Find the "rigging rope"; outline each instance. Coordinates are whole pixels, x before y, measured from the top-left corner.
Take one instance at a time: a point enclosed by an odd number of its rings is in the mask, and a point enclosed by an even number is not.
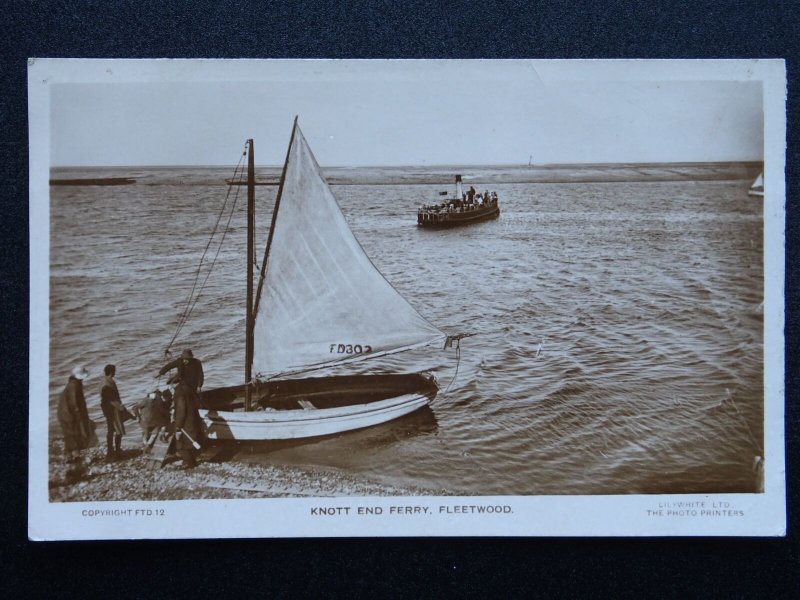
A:
[[[175,331],[164,352],[165,356],[169,356],[171,347],[179,335],[192,313],[214,267],[229,228],[238,199],[240,183],[242,182],[244,173],[243,160],[247,153],[247,145],[236,166],[225,197],[213,228],[196,269],[192,286],[183,308]],[[228,219],[214,257],[203,281],[199,288],[197,287],[204,261],[218,229],[231,195],[231,189],[236,188]]]
[[[443,393],[446,394],[448,393],[457,376],[460,364],[460,359],[461,355],[460,350],[460,343],[456,343],[456,368],[453,376],[451,380],[448,384]]]
[[[453,376],[451,380],[448,384],[443,393],[448,393],[457,376],[460,364],[460,359],[461,355],[460,350],[460,340],[466,337],[470,337],[477,334],[473,333],[463,333],[452,336],[447,336],[443,349],[447,349],[449,347],[455,347],[456,353],[456,368]]]

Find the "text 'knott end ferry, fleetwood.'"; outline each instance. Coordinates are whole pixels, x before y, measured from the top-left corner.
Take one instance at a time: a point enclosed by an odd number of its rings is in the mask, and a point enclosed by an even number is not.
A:
[[[418,226],[432,228],[443,228],[464,225],[496,218],[500,215],[498,196],[495,192],[486,191],[482,194],[478,194],[472,185],[467,192],[463,192],[461,175],[455,175],[456,190],[455,197],[446,199],[442,203],[422,206],[418,209],[417,220]]]

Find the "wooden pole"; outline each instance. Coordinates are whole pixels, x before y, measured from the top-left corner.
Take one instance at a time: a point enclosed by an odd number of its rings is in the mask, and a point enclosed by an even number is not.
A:
[[[251,387],[253,352],[253,274],[254,252],[255,206],[254,143],[252,139],[248,139],[248,148],[247,209],[247,296],[246,329],[245,384],[245,410],[249,412],[252,408]]]

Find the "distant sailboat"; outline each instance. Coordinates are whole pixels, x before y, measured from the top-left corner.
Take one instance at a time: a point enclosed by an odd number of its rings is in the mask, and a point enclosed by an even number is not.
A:
[[[749,195],[759,196],[764,197],[764,188],[763,173],[758,175],[758,176],[751,186],[749,190]]]

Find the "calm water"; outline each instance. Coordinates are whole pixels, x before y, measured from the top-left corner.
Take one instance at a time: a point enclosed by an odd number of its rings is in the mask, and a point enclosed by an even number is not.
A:
[[[762,201],[747,195],[748,179],[722,181],[491,183],[500,196],[502,215],[498,220],[456,230],[428,231],[415,227],[416,205],[434,200],[445,185],[336,185],[332,189],[362,246],[392,285],[443,331],[479,334],[463,341],[457,376],[455,351],[433,348],[399,355],[361,369],[433,370],[443,388],[431,408],[383,426],[303,443],[240,444],[233,460],[332,466],[387,482],[419,485],[464,494],[578,494],[754,491],[753,457],[763,454]],[[194,278],[194,272],[226,192],[227,169],[72,170],[67,177],[121,176],[138,178],[134,186],[51,186],[51,418],[58,393],[74,363],[86,363],[93,376],[85,383],[91,412],[99,414],[98,384],[104,363],[115,362],[123,401],[133,404],[150,390]],[[243,187],[228,236],[192,318],[173,348],[191,347],[206,365],[206,389],[243,380],[245,192]],[[258,187],[258,247],[263,248],[276,187]],[[126,438],[130,446],[139,439],[135,425]]]

